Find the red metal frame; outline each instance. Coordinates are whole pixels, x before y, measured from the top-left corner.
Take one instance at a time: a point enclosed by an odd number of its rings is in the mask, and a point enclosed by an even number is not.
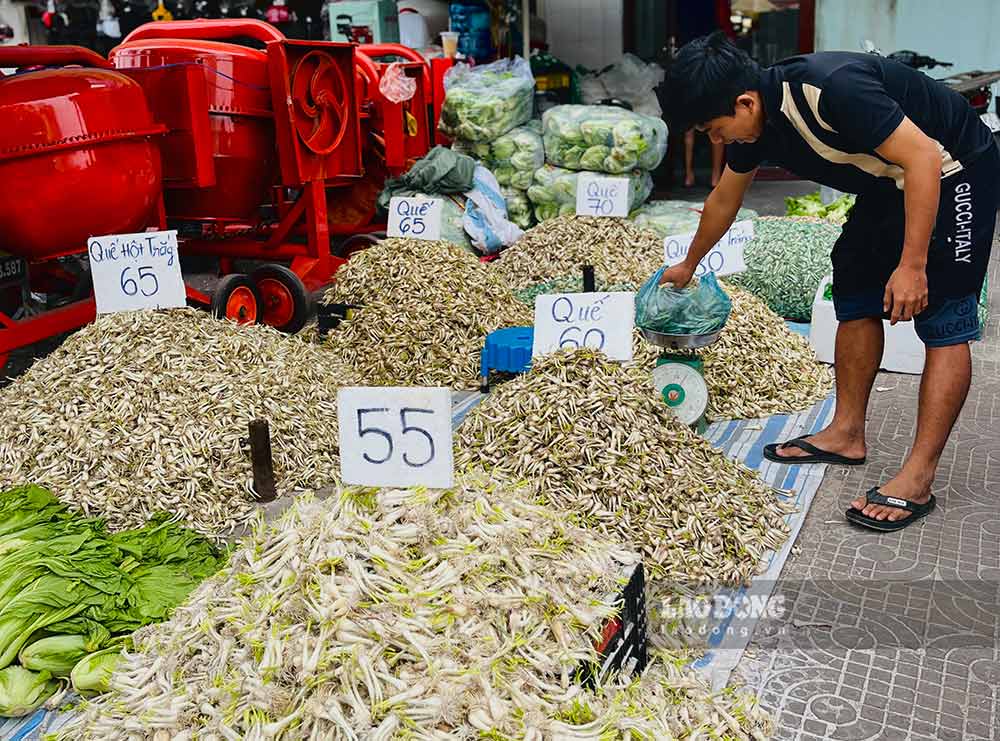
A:
[[[227,218],[197,217],[202,236],[182,236],[180,247],[184,253],[218,256],[224,273],[235,258],[287,263],[311,291],[329,282],[343,261],[331,255],[326,190],[355,182],[362,175],[359,99],[362,92],[354,82],[354,70],[363,69],[370,82],[366,95],[377,93],[378,70],[347,43],[289,41],[274,26],[255,20],[204,20],[145,25],[130,33],[122,47],[136,41],[175,40],[181,53],[187,44],[198,44],[199,54],[226,53],[225,46],[202,49],[203,42],[223,42],[242,36],[264,42],[271,107],[268,115],[274,122],[276,169],[274,186],[269,190],[271,205],[278,218],[276,223],[256,218]],[[215,141],[197,131],[197,120],[229,116],[229,105],[201,105],[192,116],[173,114],[186,124],[167,133],[182,133],[188,149],[214,151]],[[319,118],[309,120],[308,115],[327,116],[335,133],[321,146],[302,137],[320,131]],[[237,86],[228,91],[234,110],[249,93]],[[189,90],[172,98],[198,107],[196,91]],[[215,158],[212,168],[225,167],[227,160]],[[251,125],[246,120],[232,117],[235,126]],[[295,83],[300,68],[308,78]],[[164,187],[185,187],[171,180]],[[150,70],[152,77],[170,70]],[[260,202],[265,205],[269,198],[261,193]],[[290,198],[285,188],[299,192]],[[250,58],[248,64],[260,64]]]

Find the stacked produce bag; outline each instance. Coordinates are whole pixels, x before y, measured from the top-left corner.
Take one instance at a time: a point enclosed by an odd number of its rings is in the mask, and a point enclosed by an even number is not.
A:
[[[521,228],[529,228],[533,223],[529,209],[524,208],[525,192],[531,184],[534,171],[545,163],[540,121],[530,121],[533,103],[534,81],[528,63],[519,57],[482,66],[455,65],[445,76],[446,97],[442,108],[439,129],[454,140],[451,149],[475,158],[491,171],[504,192],[510,219]]]
[[[652,180],[649,172],[660,164],[667,148],[667,127],[663,120],[614,107],[573,105],[562,105],[547,110],[542,118],[543,141],[547,165],[535,171],[533,187],[528,189],[528,197],[534,205],[536,217],[539,221],[575,212],[576,193],[579,171],[588,171],[628,177],[630,184],[629,208],[634,210],[644,202],[652,190]]]
[[[446,97],[441,110],[439,129],[450,138],[473,143],[491,142],[530,119],[533,105],[534,81],[528,63],[519,56],[512,60],[502,60],[486,65],[473,67],[460,63],[447,72],[444,79]]]
[[[527,199],[527,189],[532,186],[535,171],[545,164],[545,156],[541,133],[541,121],[532,120],[522,126],[518,126],[491,142],[466,142],[458,139],[453,145],[453,149],[478,159],[491,171],[502,188],[511,221],[525,229],[535,224],[530,204]]]
[[[534,184],[527,189],[527,197],[534,206],[535,217],[540,222],[562,215],[571,215],[576,213],[576,200],[577,186],[580,172],[546,164],[534,172]],[[649,172],[635,170],[626,175],[629,181],[629,206],[630,210],[643,203],[652,191],[653,182]]]
[[[637,168],[650,170],[658,166],[666,152],[667,142],[667,126],[661,119],[645,116],[615,107],[599,106],[565,105],[547,110],[543,118],[543,136],[547,160],[551,164],[577,170],[586,170],[616,174],[625,174]]]

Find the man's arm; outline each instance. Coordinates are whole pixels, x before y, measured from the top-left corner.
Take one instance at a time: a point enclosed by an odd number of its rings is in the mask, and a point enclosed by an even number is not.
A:
[[[886,287],[884,298],[884,311],[891,311],[891,323],[910,320],[927,306],[928,296],[926,269],[929,244],[938,212],[942,158],[940,147],[906,117],[876,151],[882,157],[901,166],[904,171],[905,232],[902,256]]]
[[[664,271],[659,284],[670,283],[679,288],[685,286],[691,279],[701,260],[715,245],[731,225],[743,202],[744,196],[756,173],[756,169],[746,173],[739,173],[726,166],[719,183],[712,191],[705,202],[697,231],[684,261]]]

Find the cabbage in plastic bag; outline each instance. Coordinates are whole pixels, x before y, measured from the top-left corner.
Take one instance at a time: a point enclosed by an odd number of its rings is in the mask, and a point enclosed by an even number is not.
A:
[[[576,213],[576,192],[580,172],[547,165],[535,171],[532,185],[527,190],[527,197],[534,205],[535,218],[540,222],[561,215],[571,215]],[[629,207],[630,211],[643,203],[652,191],[653,182],[649,173],[643,170],[634,170],[624,175],[629,181]]]
[[[490,144],[489,166],[500,184],[523,190],[531,186],[534,172],[545,164],[545,157],[539,122],[532,121],[524,126],[517,127]]]
[[[532,205],[527,196],[526,191],[519,189],[506,186],[501,186],[501,192],[506,201],[508,214],[508,219],[523,229],[529,229],[535,224],[535,220]]]
[[[666,152],[668,130],[664,120],[634,113],[618,107],[570,105],[552,107],[543,114],[543,139],[546,158],[549,163],[571,169],[581,169],[619,174],[635,169],[653,170],[660,164]]]
[[[700,202],[693,202],[678,200],[649,201],[631,213],[629,218],[639,227],[652,230],[664,237],[693,233],[697,230],[704,204]],[[751,209],[741,208],[733,221],[739,221],[757,218],[757,212]]]
[[[524,191],[532,185],[534,172],[544,164],[545,158],[541,134],[541,122],[533,119],[523,126],[516,127],[492,142],[468,142],[461,140],[452,141],[452,149],[480,160],[494,175],[500,185],[514,188]]]
[[[474,253],[478,254],[474,248],[470,239],[464,228],[465,206],[466,197],[456,194],[444,196],[439,194],[426,194],[418,193],[412,196],[433,199],[440,199],[442,202],[440,239],[467,249]]]
[[[490,142],[530,119],[533,105],[534,80],[527,62],[519,56],[512,60],[501,60],[491,64],[473,67],[458,63],[445,74],[444,83],[446,92],[439,123],[439,130],[451,138],[474,142]]]
[[[660,286],[659,281],[666,267],[662,267],[641,287],[636,296],[636,326],[671,335],[708,334],[721,330],[727,320],[731,310],[731,301],[719,284],[714,273],[708,273],[681,289],[668,285]]]

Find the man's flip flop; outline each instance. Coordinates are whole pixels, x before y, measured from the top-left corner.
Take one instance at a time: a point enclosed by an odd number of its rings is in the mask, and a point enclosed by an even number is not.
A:
[[[766,459],[778,463],[799,465],[806,464],[824,463],[840,465],[861,465],[866,462],[866,458],[852,458],[835,453],[822,450],[808,442],[801,436],[783,443],[766,445],[763,449],[763,454]],[[778,454],[778,450],[789,447],[797,448],[810,455],[800,456],[782,456]]]
[[[880,520],[865,515],[862,511],[852,507],[846,510],[845,515],[850,522],[869,529],[884,532],[893,532],[903,529],[915,521],[924,517],[934,510],[936,505],[936,500],[933,493],[927,503],[918,504],[911,501],[883,495],[876,486],[866,493],[866,504],[873,504],[886,506],[907,511],[912,514],[898,521]]]

